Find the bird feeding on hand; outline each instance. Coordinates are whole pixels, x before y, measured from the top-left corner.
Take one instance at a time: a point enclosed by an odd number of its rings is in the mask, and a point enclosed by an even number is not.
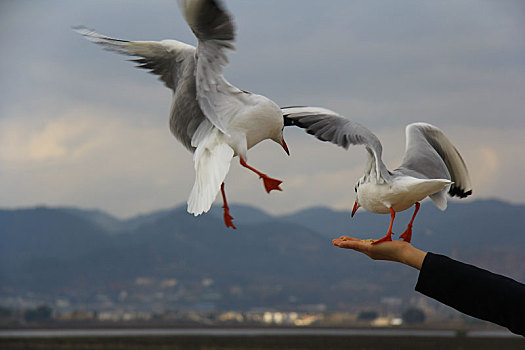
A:
[[[401,165],[393,171],[388,170],[382,160],[382,146],[378,138],[367,128],[357,123],[345,118],[330,110],[321,108],[313,109],[309,107],[282,108],[285,119],[285,125],[294,125],[302,128],[322,141],[328,141],[347,149],[351,145],[364,145],[367,151],[368,160],[364,175],[355,184],[356,199],[352,211],[352,218],[360,206],[371,212],[392,215],[386,236],[374,242],[374,244],[392,240],[392,228],[396,212],[403,211],[415,205],[415,209],[407,228],[399,237],[407,242],[411,242],[413,222],[420,208],[420,201],[428,196],[441,211],[447,208],[447,195],[464,198],[472,194],[471,182],[466,165],[457,149],[440,129],[430,124],[421,122],[409,124],[406,128],[406,148]]]
[[[228,63],[227,50],[234,50],[233,42],[235,37],[234,23],[219,1],[209,0],[180,0],[179,4],[185,19],[198,40],[197,47],[174,40],[150,41],[131,41],[113,38],[99,34],[84,27],[78,27],[74,29],[91,41],[102,46],[106,49],[138,58],[130,60],[137,63],[137,67],[147,69],[152,73],[158,75],[160,80],[174,92],[169,123],[172,134],[190,151],[194,153],[195,182],[187,202],[187,211],[197,216],[209,210],[219,191],[222,193],[224,221],[227,227],[235,228],[229,211],[224,188],[224,180],[229,170],[231,159],[238,155],[242,166],[256,173],[263,181],[266,191],[281,190],[280,185],[282,181],[272,178],[247,164],[247,150],[265,139],[269,139],[279,144],[289,154],[288,148],[283,138],[283,115],[278,106],[268,98],[239,89],[228,82],[223,76],[223,67]]]

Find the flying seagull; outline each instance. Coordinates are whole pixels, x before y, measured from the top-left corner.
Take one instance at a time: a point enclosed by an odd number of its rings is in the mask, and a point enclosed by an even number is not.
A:
[[[108,50],[135,57],[134,61],[139,68],[147,69],[152,73],[158,75],[160,80],[173,91],[173,97],[169,126],[172,133],[186,148],[194,154],[195,182],[187,203],[187,211],[197,216],[209,210],[219,191],[222,193],[225,225],[235,229],[226,199],[224,187],[224,180],[228,172],[232,158],[237,155],[242,166],[256,173],[263,181],[266,191],[281,190],[280,185],[282,181],[272,178],[247,164],[247,150],[265,139],[269,139],[279,144],[289,154],[287,146],[283,138],[283,116],[279,107],[268,98],[239,89],[228,82],[223,75],[223,67],[228,63],[227,50],[234,50],[233,42],[235,38],[234,22],[218,0],[180,0],[179,5],[186,21],[198,40],[197,47],[174,40],[150,41],[131,41],[113,38],[98,33],[84,27],[73,28],[92,42],[101,45]]]
[[[386,236],[374,242],[375,244],[385,241],[391,241],[392,228],[396,212],[404,211],[415,204],[414,213],[405,231],[400,237],[407,242],[411,242],[413,222],[420,208],[420,201],[428,196],[439,209],[445,210],[447,206],[447,195],[464,198],[472,194],[471,183],[466,165],[459,152],[441,130],[430,124],[421,122],[409,124],[406,128],[406,149],[401,165],[393,171],[388,170],[382,160],[382,146],[378,138],[369,129],[330,110],[321,108],[314,109],[307,107],[282,107],[286,125],[294,125],[302,128],[322,141],[328,141],[347,149],[351,145],[364,145],[368,154],[368,160],[364,176],[359,179],[355,186],[356,198],[352,213],[352,218],[359,207],[375,213],[390,214],[391,220]]]

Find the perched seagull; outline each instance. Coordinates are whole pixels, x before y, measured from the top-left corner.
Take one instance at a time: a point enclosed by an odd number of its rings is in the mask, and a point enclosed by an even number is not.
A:
[[[280,190],[281,181],[270,177],[247,164],[247,150],[265,139],[270,139],[281,145],[289,155],[287,146],[283,138],[283,116],[279,107],[268,98],[239,89],[229,83],[223,76],[223,67],[228,63],[227,50],[234,50],[233,41],[235,37],[234,22],[218,0],[180,0],[179,4],[186,21],[198,40],[197,48],[175,40],[151,41],[131,41],[118,39],[99,34],[84,27],[73,28],[92,42],[101,45],[106,49],[138,58],[131,60],[137,63],[137,67],[147,69],[153,74],[157,74],[167,87],[173,90],[173,98],[170,119],[170,129],[174,136],[193,154],[196,175],[194,185],[188,200],[188,212],[197,216],[209,210],[219,191],[222,193],[225,225],[235,229],[226,199],[224,188],[224,180],[229,170],[231,160],[235,156],[239,156],[241,165],[256,173],[263,180],[266,191]]]
[[[359,179],[355,186],[356,198],[352,213],[352,218],[358,208],[362,207],[371,212],[391,215],[390,225],[385,237],[374,242],[392,241],[392,228],[396,212],[404,211],[415,204],[415,211],[405,231],[400,237],[407,242],[411,242],[413,222],[420,208],[420,201],[428,196],[439,209],[445,210],[447,206],[446,194],[463,198],[472,194],[471,184],[467,168],[459,152],[441,130],[430,124],[421,122],[409,124],[406,128],[406,148],[402,163],[397,169],[389,172],[382,160],[382,146],[378,138],[368,129],[329,110],[321,108],[314,109],[307,107],[282,108],[285,119],[285,125],[295,125],[305,129],[320,140],[331,142],[346,149],[351,145],[365,145],[368,155],[368,161],[364,176]]]

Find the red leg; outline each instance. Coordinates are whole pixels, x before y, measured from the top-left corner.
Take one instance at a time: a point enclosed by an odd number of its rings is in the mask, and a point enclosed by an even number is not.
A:
[[[387,241],[392,241],[391,235],[393,234],[392,230],[393,224],[395,217],[395,213],[393,209],[391,208],[389,208],[391,215],[391,220],[388,231],[385,237],[383,237],[383,238],[373,242],[372,244],[376,244]]]
[[[245,167],[254,172],[261,178],[263,179],[264,185],[267,192],[268,193],[273,190],[277,190],[282,191],[282,189],[278,186],[283,182],[280,180],[278,180],[270,177],[263,173],[248,165],[242,157],[240,157],[240,164],[244,167]]]
[[[229,207],[227,203],[224,187],[224,183],[222,183],[221,186],[221,191],[223,202],[223,206],[224,212],[223,217],[224,215],[224,220],[226,227],[230,227],[234,229],[236,229],[232,221],[233,219],[229,212]]]
[[[418,212],[420,207],[420,203],[416,201],[415,206],[415,210],[413,215],[405,231],[400,237],[401,238],[406,242],[410,243],[411,242],[412,232],[412,228],[414,220]]]

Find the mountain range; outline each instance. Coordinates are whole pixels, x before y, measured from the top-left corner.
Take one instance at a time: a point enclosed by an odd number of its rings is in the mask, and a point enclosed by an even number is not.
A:
[[[413,288],[417,279],[417,271],[402,265],[388,262],[375,262],[363,255],[331,246],[331,239],[343,234],[361,238],[381,238],[386,231],[390,217],[360,211],[351,219],[349,212],[320,207],[306,209],[290,215],[273,216],[253,207],[232,204],[237,230],[226,229],[222,223],[222,208],[214,207],[208,214],[195,218],[180,207],[159,211],[125,220],[118,219],[102,211],[57,207],[42,207],[0,210],[0,292],[64,293],[71,290],[80,291],[121,290],[134,285],[138,278],[163,279],[177,279],[178,288],[191,289],[205,279],[212,281],[211,290],[222,296],[215,301],[219,308],[246,308],[304,304],[324,304],[333,309],[351,305],[377,302],[386,297],[408,298],[415,295]],[[462,202],[451,202],[445,212],[438,211],[429,201],[424,203],[414,225],[413,244],[421,249],[448,255],[525,282],[525,236],[523,232],[525,221],[525,206],[492,200]],[[410,218],[411,209],[396,216],[394,232],[402,232]]]

